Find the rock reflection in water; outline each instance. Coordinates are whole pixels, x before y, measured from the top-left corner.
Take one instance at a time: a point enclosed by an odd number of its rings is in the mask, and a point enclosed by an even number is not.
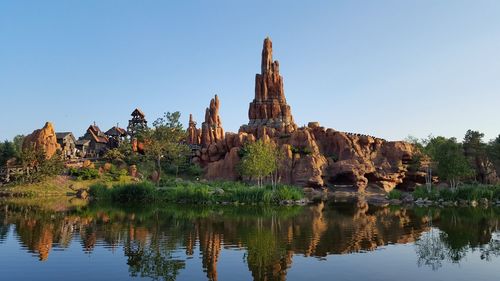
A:
[[[323,258],[329,255],[372,251],[383,245],[414,242],[419,264],[438,269],[443,261],[459,262],[471,248],[479,248],[484,259],[489,259],[500,254],[500,242],[495,233],[498,229],[498,210],[464,209],[411,209],[368,206],[364,201],[356,205],[345,203],[328,204],[324,203],[303,207],[250,207],[216,206],[209,207],[193,206],[152,206],[137,208],[128,208],[108,206],[92,206],[80,211],[57,213],[28,207],[5,204],[1,206],[0,219],[0,244],[11,233],[15,234],[20,244],[41,261],[49,260],[52,249],[67,249],[71,243],[81,243],[82,252],[91,253],[97,247],[122,249],[126,256],[130,275],[165,280],[174,280],[186,268],[186,259],[193,257],[198,250],[201,256],[201,264],[208,280],[218,280],[218,265],[222,250],[244,250],[244,259],[254,280],[285,280],[295,255]],[[10,230],[13,224],[15,231]]]

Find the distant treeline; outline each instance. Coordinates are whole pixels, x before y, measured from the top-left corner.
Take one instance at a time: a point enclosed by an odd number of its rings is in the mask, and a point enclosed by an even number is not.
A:
[[[450,181],[451,187],[455,187],[459,182],[465,182],[489,184],[498,183],[500,172],[500,135],[488,142],[484,142],[484,134],[478,131],[468,130],[461,142],[454,138],[448,138],[440,136],[430,136],[424,139],[418,139],[411,136],[407,137],[406,141],[412,143],[416,146],[420,153],[413,163],[417,166],[425,156],[430,162],[430,167],[435,175],[439,176],[441,180]]]

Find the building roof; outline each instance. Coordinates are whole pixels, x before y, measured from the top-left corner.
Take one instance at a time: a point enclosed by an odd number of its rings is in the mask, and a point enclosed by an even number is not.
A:
[[[90,142],[90,140],[86,139],[81,139],[79,140],[78,140],[74,143],[77,145],[88,145]]]
[[[90,125],[87,131],[87,132],[94,141],[100,143],[108,143],[108,137],[102,132],[98,126],[94,124],[95,125]]]
[[[73,132],[56,132],[56,138],[58,139],[62,139],[69,135],[70,135],[74,138],[73,134],[71,133]]]
[[[141,118],[145,118],[145,114],[138,108],[137,108],[132,112],[131,116],[140,116]]]
[[[115,126],[109,129],[109,130],[105,132],[105,135],[114,137],[118,136],[122,137],[127,135],[127,134],[126,130],[117,126]]]

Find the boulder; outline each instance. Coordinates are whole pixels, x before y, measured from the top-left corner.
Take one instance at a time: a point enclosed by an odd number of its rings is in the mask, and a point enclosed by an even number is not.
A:
[[[138,170],[136,165],[131,165],[128,170],[129,176],[134,177],[132,178],[136,178],[138,175]]]
[[[80,199],[84,199],[84,200],[88,198],[89,194],[88,194],[87,190],[83,189],[79,189],[76,193],[76,197]]]
[[[57,141],[57,139],[53,124],[47,121],[43,128],[35,130],[32,134],[28,135],[24,138],[23,144],[22,146],[23,150],[32,149],[36,151],[43,151],[47,159],[49,159],[58,151],[56,150],[61,150],[61,147]]]

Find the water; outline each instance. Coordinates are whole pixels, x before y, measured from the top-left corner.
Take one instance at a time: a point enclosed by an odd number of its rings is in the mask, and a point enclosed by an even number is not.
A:
[[[0,203],[0,280],[320,280],[461,280],[500,280],[500,209],[491,208],[487,209],[410,209],[369,206],[365,204],[327,203],[303,207],[178,206],[174,205],[133,207],[103,206],[92,206],[78,210],[59,212],[45,211],[32,206]]]

